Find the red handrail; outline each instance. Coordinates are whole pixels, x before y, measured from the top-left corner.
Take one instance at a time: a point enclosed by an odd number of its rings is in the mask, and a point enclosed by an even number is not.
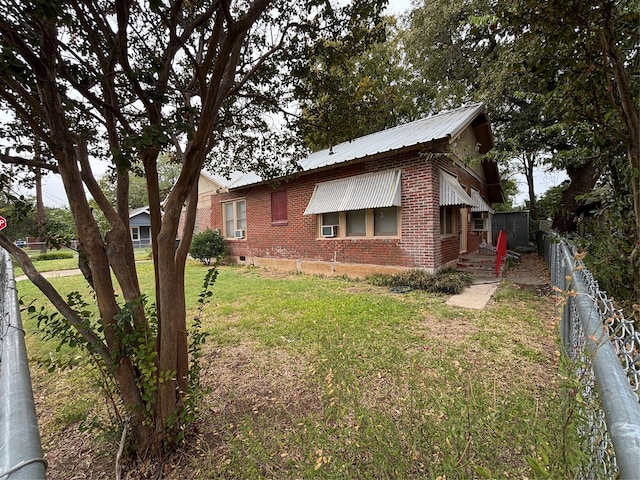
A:
[[[500,268],[503,260],[506,256],[507,249],[506,238],[506,231],[501,230],[498,235],[497,241],[496,252],[496,277],[499,277],[500,273]]]

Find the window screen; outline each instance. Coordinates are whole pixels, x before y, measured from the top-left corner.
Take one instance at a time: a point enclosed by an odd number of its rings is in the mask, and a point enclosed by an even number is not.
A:
[[[335,225],[339,225],[339,220],[340,216],[339,212],[333,212],[329,213],[326,213],[322,214],[322,225],[325,226]]]
[[[397,227],[398,211],[397,207],[389,207],[385,208],[374,209],[374,236],[393,236],[397,235]]]
[[[346,212],[347,231],[347,236],[366,236],[366,210],[355,210]]]

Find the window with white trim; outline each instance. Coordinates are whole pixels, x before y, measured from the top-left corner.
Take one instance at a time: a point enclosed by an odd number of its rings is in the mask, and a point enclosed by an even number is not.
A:
[[[246,201],[242,199],[222,203],[223,205],[223,212],[224,234],[225,238],[244,238],[244,234],[240,236],[236,234],[239,231],[246,232]]]
[[[140,240],[140,231],[139,226],[132,226],[131,229],[131,238],[133,241],[137,241]]]

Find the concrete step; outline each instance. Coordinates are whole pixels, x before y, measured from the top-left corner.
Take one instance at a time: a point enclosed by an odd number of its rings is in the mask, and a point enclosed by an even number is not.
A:
[[[500,271],[500,275],[496,278],[495,271],[495,255],[478,254],[462,255],[457,264],[457,268],[463,271],[467,271],[472,275],[474,284],[491,283],[500,281],[504,273],[506,262],[504,260]]]

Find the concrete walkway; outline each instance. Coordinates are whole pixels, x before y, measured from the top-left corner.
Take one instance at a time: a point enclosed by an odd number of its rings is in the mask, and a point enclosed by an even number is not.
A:
[[[499,286],[499,283],[493,283],[473,284],[465,289],[462,293],[451,296],[446,302],[447,305],[479,310],[483,310]]]
[[[505,279],[516,284],[534,286],[546,285],[550,282],[548,271],[543,259],[535,254],[527,254],[522,256],[519,262],[505,272]],[[459,307],[480,310],[484,309],[487,304],[500,285],[501,281],[496,279],[496,282],[490,281],[483,283],[473,284],[458,295],[454,295],[447,300],[446,304]]]

